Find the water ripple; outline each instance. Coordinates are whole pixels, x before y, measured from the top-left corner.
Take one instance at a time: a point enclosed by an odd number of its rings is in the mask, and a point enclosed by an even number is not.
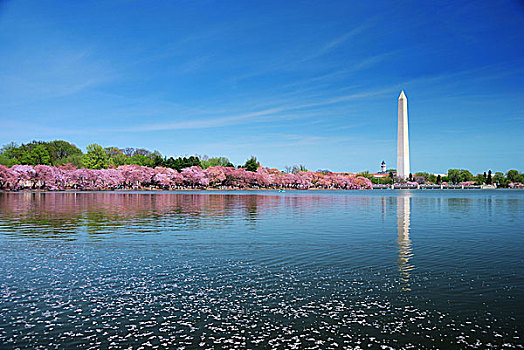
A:
[[[372,348],[390,349],[447,348],[523,348],[523,224],[524,196],[513,193],[503,196],[497,192],[438,193],[378,191],[367,194],[292,193],[283,197],[274,193],[250,194],[36,194],[0,194],[0,342],[2,348],[46,349],[51,348],[218,348],[353,349]],[[486,202],[486,196],[496,196],[498,200]]]

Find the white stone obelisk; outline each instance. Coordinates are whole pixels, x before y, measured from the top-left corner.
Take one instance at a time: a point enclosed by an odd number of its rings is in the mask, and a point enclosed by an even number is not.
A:
[[[398,103],[398,126],[397,149],[397,176],[405,180],[410,174],[409,149],[408,121],[407,98],[403,90],[399,96]]]

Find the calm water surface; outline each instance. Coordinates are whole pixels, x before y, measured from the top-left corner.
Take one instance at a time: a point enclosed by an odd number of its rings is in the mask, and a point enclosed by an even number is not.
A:
[[[379,348],[523,348],[524,329],[524,191],[475,191],[404,191],[381,190],[352,192],[307,192],[73,193],[0,193],[0,348],[163,348]]]

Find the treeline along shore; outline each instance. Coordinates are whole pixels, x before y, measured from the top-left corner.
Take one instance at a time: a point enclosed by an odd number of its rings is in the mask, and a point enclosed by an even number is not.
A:
[[[214,188],[221,189],[344,189],[372,189],[373,185],[370,180],[364,177],[316,173],[309,171],[303,171],[295,174],[291,173],[283,173],[277,170],[259,167],[254,172],[243,168],[216,166],[203,169],[199,166],[193,166],[185,168],[180,172],[175,169],[160,167],[153,168],[139,165],[123,165],[113,169],[90,169],[82,168],[78,169],[70,166],[28,165],[15,165],[11,167],[0,165],[0,189],[17,191],[27,189],[66,190],[113,190],[136,189],[161,189],[165,190]]]
[[[524,175],[515,170],[510,170],[505,174],[497,171],[493,176],[491,171],[474,176],[466,169],[451,169],[444,176],[422,172],[411,174],[408,179],[398,179],[393,168],[382,174],[372,174],[367,171],[358,174],[350,173],[333,173],[328,170],[308,171],[304,165],[287,166],[283,171],[262,166],[253,156],[241,165],[234,165],[225,157],[190,156],[176,158],[164,156],[159,152],[132,148],[103,147],[97,144],[88,145],[85,153],[73,144],[62,140],[48,141],[35,141],[20,145],[13,143],[3,146],[0,150],[0,190],[8,191],[29,190],[100,190],[153,189],[168,190],[191,189],[367,189],[388,187],[393,188],[397,185],[411,188],[435,184],[441,185],[458,184],[463,186],[484,185],[518,188],[524,187]]]
[[[64,190],[95,190],[160,189],[166,190],[189,189],[250,189],[372,189],[372,182],[366,177],[308,171],[302,166],[296,166],[287,173],[261,166],[255,157],[248,159],[244,165],[235,166],[225,157],[212,158],[195,156],[174,158],[162,156],[158,151],[152,152],[144,149],[105,147],[95,144],[88,145],[86,154],[69,142],[59,140],[48,142],[35,141],[18,146],[12,143],[3,147],[0,152],[0,189],[14,191],[27,189]]]

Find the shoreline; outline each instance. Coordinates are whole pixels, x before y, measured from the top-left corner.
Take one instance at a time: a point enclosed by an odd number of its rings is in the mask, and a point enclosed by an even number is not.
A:
[[[72,189],[60,190],[38,189],[23,189],[14,191],[6,190],[0,190],[0,193],[43,193],[47,192],[60,193],[71,193],[94,192],[123,192],[121,193],[130,192],[200,192],[205,191],[218,192],[222,192],[261,191],[271,191],[283,193],[289,191],[347,191],[351,192],[358,191],[368,191],[373,189],[339,189],[335,188],[331,189],[311,188],[307,189],[285,189],[282,192],[281,189],[255,188],[229,189],[207,188],[185,188],[183,189],[118,189],[104,190],[88,189],[84,190]]]
[[[103,190],[82,190],[72,189],[60,190],[38,189],[25,189],[14,191],[4,190],[0,190],[0,193],[108,193],[145,192],[145,193],[168,192],[203,192],[207,191],[214,192],[235,192],[250,191],[254,192],[263,191],[272,191],[282,193],[289,191],[332,191],[343,192],[370,191],[374,190],[379,191],[389,190],[402,191],[406,190],[413,191],[459,191],[466,190],[470,191],[475,190],[501,190],[505,191],[509,190],[514,191],[523,191],[524,189],[514,188],[442,188],[435,189],[413,188],[398,188],[394,189],[388,188],[364,189],[339,189],[335,188],[331,189],[314,188],[306,189],[285,189],[285,191],[280,191],[280,189],[273,189],[261,188],[257,189],[253,188],[233,189],[222,189],[214,188],[194,189],[187,188],[185,189],[176,189],[172,190],[160,189],[125,189]]]

